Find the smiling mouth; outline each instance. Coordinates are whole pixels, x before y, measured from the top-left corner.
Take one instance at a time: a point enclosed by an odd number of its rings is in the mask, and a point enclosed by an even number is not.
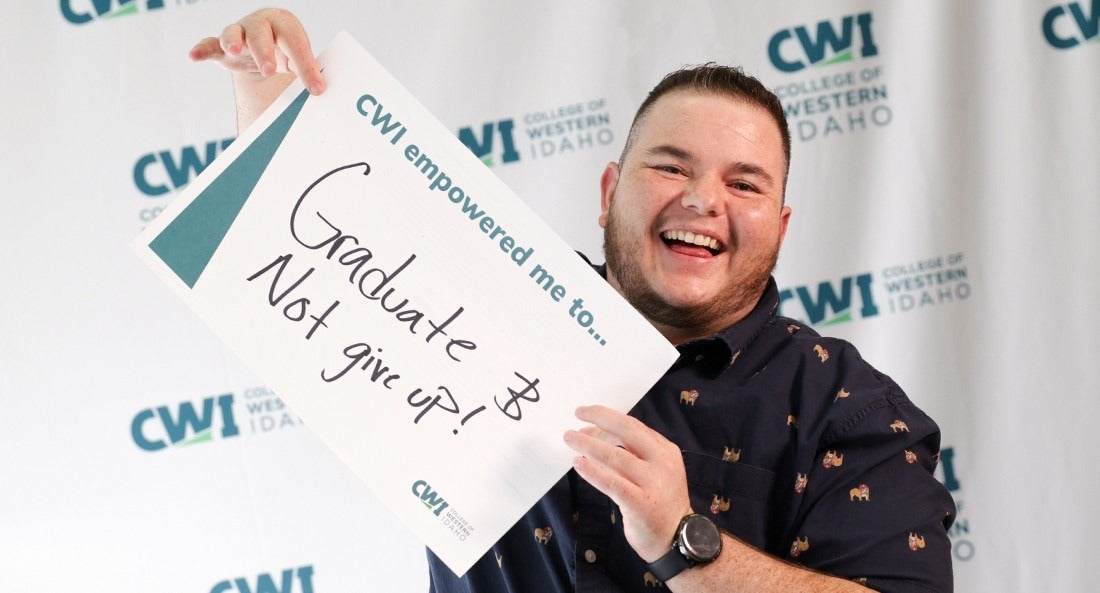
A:
[[[712,255],[719,255],[724,249],[717,239],[688,231],[678,230],[661,232],[661,237],[664,242],[671,247],[678,244],[702,248],[706,250]]]

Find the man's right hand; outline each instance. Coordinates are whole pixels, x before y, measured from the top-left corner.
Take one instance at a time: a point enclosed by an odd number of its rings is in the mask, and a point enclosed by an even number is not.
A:
[[[248,15],[225,28],[218,37],[208,37],[199,41],[188,53],[193,61],[214,61],[232,73],[237,109],[238,131],[244,131],[298,76],[313,95],[324,92],[325,81],[311,49],[308,37],[300,21],[290,12],[280,9],[263,9]]]

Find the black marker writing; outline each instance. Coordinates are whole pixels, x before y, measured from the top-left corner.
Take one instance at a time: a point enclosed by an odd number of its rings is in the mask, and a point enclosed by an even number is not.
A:
[[[313,273],[315,269],[311,267],[276,296],[276,291],[280,289],[280,280],[292,258],[291,253],[278,257],[268,265],[245,279],[250,282],[274,270],[273,277],[268,292],[268,302],[270,306],[276,307],[285,299],[298,290]],[[298,297],[288,302],[283,309],[283,314],[286,319],[297,322],[302,321],[310,310],[311,299],[304,297]],[[313,314],[309,316],[314,322],[306,334],[305,339],[309,340],[320,327],[328,327],[326,319],[339,304],[339,300],[335,301],[320,315]]]
[[[362,170],[361,177],[370,173],[370,166],[363,162],[338,167],[326,173],[309,185],[296,202],[290,217],[290,233],[299,244],[311,250],[322,251],[326,260],[333,261],[348,269],[348,281],[357,287],[359,293],[367,300],[378,304],[383,311],[392,315],[395,320],[406,325],[410,333],[418,335],[425,329],[424,324],[430,327],[423,340],[429,344],[440,335],[449,339],[441,344],[447,357],[461,363],[460,354],[477,349],[477,344],[471,340],[449,336],[448,330],[458,319],[466,308],[459,306],[442,323],[437,321],[411,302],[410,297],[398,296],[397,277],[411,268],[417,256],[414,252],[396,267],[373,265],[376,254],[370,249],[362,245],[358,236],[345,232],[318,209],[313,208],[310,196],[323,182],[340,173]],[[307,212],[312,208],[312,218]]]
[[[407,402],[414,407],[424,407],[414,419],[414,424],[418,423],[421,418],[429,411],[433,408],[437,406],[451,413],[458,414],[459,410],[457,402],[451,393],[449,389],[441,385],[438,387],[439,393],[433,398],[426,396],[419,398],[418,397],[422,392],[421,388],[416,388],[407,398]],[[445,397],[447,404],[442,403]]]
[[[535,402],[539,401],[540,397],[537,388],[540,379],[529,380],[518,372],[513,372],[514,375],[524,382],[522,389],[518,392],[508,387],[508,391],[511,397],[502,405],[498,398],[494,396],[494,401],[499,409],[507,416],[512,419],[518,421],[522,419],[522,411],[520,407],[520,400]],[[533,395],[528,394],[533,391]]]
[[[347,346],[343,351],[344,356],[349,359],[347,365],[337,373],[331,376],[326,376],[326,371],[322,368],[321,377],[325,382],[333,382],[344,376],[347,372],[356,367],[367,373],[373,383],[377,383],[381,378],[381,384],[388,389],[393,389],[391,383],[400,378],[400,374],[392,372],[389,366],[384,365],[381,356],[382,348],[373,348],[368,344],[360,342]]]

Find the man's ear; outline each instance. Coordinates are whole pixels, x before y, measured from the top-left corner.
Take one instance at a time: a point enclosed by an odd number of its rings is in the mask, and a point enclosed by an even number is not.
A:
[[[785,205],[781,207],[781,225],[779,239],[779,244],[781,246],[786,234],[789,223],[791,212],[791,208]]]
[[[599,224],[601,228],[606,228],[608,214],[610,207],[618,181],[620,171],[618,163],[614,162],[610,162],[605,168],[600,180],[601,196],[601,213],[599,219]]]

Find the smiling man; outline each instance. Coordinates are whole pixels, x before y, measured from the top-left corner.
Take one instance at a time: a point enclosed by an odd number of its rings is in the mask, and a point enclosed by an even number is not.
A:
[[[792,211],[783,202],[790,157],[789,133],[780,101],[757,80],[734,68],[708,64],[671,73],[654,88],[638,110],[620,161],[607,165],[600,182],[606,265],[596,269],[678,349],[682,356],[627,415],[596,405],[576,410],[586,427],[564,434],[565,443],[578,452],[573,468],[466,574],[458,577],[429,552],[432,590],[442,592],[620,592],[666,588],[673,592],[829,591],[947,592],[952,591],[949,528],[955,509],[949,494],[931,475],[939,456],[939,429],[890,378],[863,361],[854,347],[777,316],[780,295],[771,277]],[[298,74],[312,93],[324,92],[324,82],[300,23],[287,11],[269,9],[255,12],[194,46],[191,59],[216,61],[232,71],[241,128],[248,125]]]
[[[783,199],[790,139],[782,134],[772,113],[747,98],[705,89],[734,83],[736,72],[716,66],[707,66],[670,75],[638,111],[620,162],[608,164],[601,181],[607,280],[674,343],[715,333],[743,318],[760,299],[776,261],[791,212]]]

